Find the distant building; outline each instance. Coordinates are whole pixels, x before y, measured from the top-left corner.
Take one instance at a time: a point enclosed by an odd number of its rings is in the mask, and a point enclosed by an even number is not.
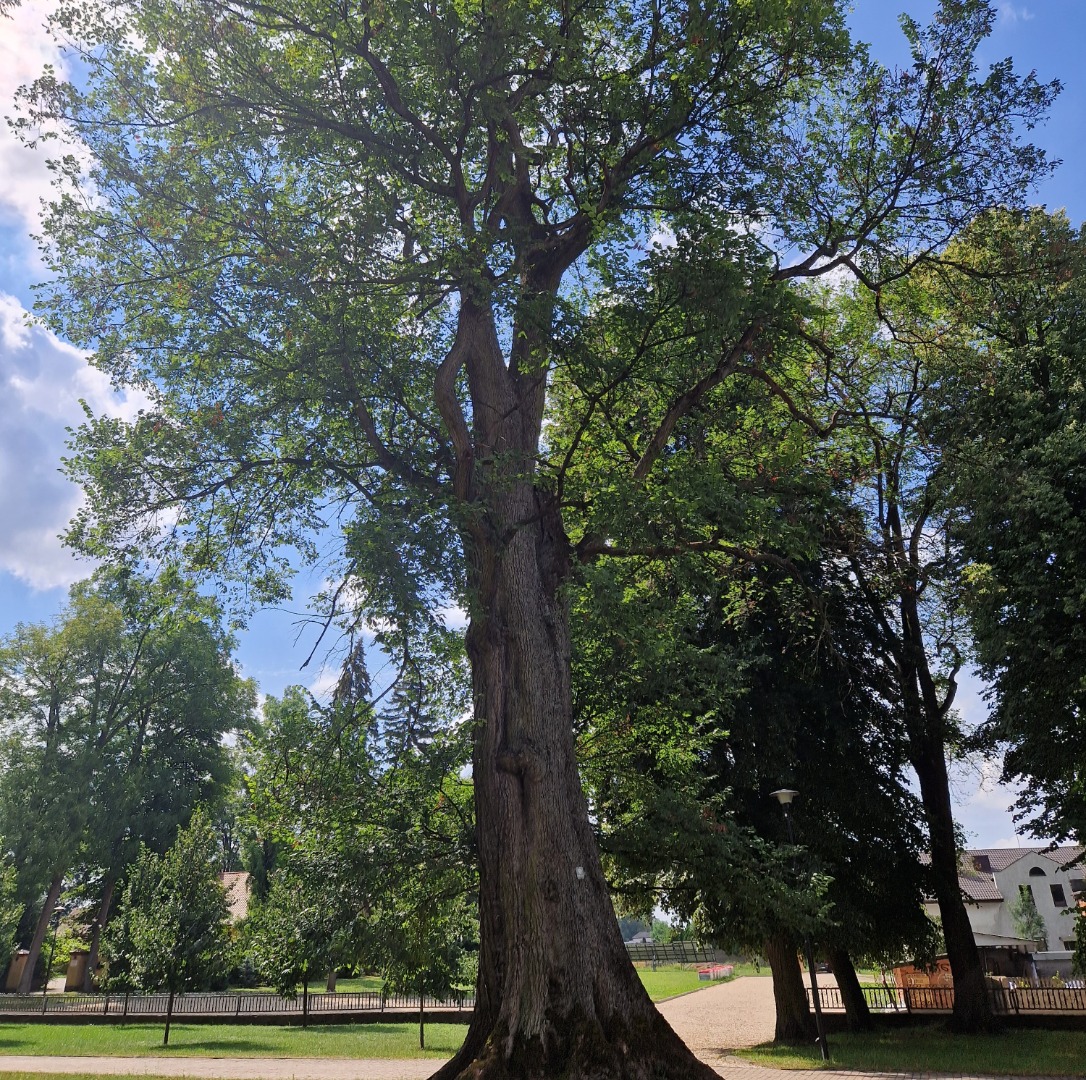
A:
[[[1074,925],[1078,900],[1086,898],[1086,864],[1071,865],[1084,854],[1082,846],[1061,846],[1050,850],[1046,845],[1025,847],[976,849],[964,852],[959,872],[959,882],[977,945],[994,960],[985,964],[992,972],[1001,966],[994,962],[999,953],[1028,955],[1039,975],[1069,974],[1075,934]],[[1028,888],[1046,928],[1046,941],[1038,944],[1021,937],[1011,913],[1012,903]],[[933,918],[939,916],[938,905],[930,900],[924,907]]]
[[[222,872],[221,881],[226,893],[230,916],[230,921],[235,924],[241,921],[247,916],[249,891],[249,882],[250,874],[245,871],[239,872]]]

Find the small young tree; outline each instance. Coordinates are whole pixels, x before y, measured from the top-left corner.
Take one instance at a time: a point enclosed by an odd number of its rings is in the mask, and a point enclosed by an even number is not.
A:
[[[1038,910],[1032,890],[1029,886],[1021,886],[1018,898],[1009,906],[1016,931],[1022,938],[1039,942],[1043,947],[1047,947],[1047,928],[1044,920]]]
[[[464,984],[474,982],[473,959],[478,931],[472,900],[464,894],[454,875],[433,881],[424,875],[409,883],[404,882],[387,907],[378,913],[373,921],[374,938],[378,943],[379,967],[387,988],[394,993],[419,994],[419,1049],[425,1049],[424,1011],[426,997],[443,998]]]
[[[1075,917],[1075,946],[1072,961],[1072,971],[1077,975],[1086,975],[1086,908],[1078,906]]]
[[[162,857],[143,847],[130,875],[124,898],[124,916],[109,927],[111,978],[123,978],[126,984],[150,992],[165,990],[169,993],[163,1045],[168,1044],[175,995],[201,987],[227,967],[228,931],[228,907],[219,872],[219,851],[214,831],[206,811],[198,810],[187,828],[180,831],[174,844]]]
[[[251,953],[258,969],[280,995],[294,999],[300,982],[303,990],[303,1026],[307,1024],[310,980],[314,972],[321,973],[335,968],[352,933],[351,920],[345,920],[341,891],[328,867],[309,861],[297,860],[273,875],[268,895],[254,910],[249,920],[248,934]]]

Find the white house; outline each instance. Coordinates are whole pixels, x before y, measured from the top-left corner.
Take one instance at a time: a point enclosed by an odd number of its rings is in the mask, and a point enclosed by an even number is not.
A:
[[[1041,846],[978,849],[964,852],[958,881],[967,902],[967,910],[978,946],[990,948],[1025,948],[1032,944],[1023,940],[1011,913],[1011,905],[1024,889],[1030,889],[1038,911],[1045,923],[1047,939],[1036,959],[1049,955],[1060,967],[1069,966],[1070,951],[1074,949],[1074,920],[1078,899],[1086,899],[1086,865],[1069,866],[1084,853],[1082,846],[1063,846],[1050,850]],[[938,906],[930,901],[926,906],[929,915],[938,916]]]

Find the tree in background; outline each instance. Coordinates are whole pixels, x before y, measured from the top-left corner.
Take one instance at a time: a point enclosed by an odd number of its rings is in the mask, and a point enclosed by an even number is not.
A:
[[[1086,829],[1086,726],[1086,398],[1082,378],[1086,333],[1086,235],[1060,215],[1039,208],[1025,212],[994,211],[976,220],[948,254],[948,267],[927,276],[927,302],[910,329],[923,340],[934,375],[927,417],[944,459],[943,503],[954,516],[952,534],[979,671],[990,687],[991,715],[974,743],[989,751],[1005,750],[1004,781],[1019,784],[1018,815],[1038,838],[1081,839]]]
[[[247,724],[256,697],[252,683],[239,678],[229,655],[234,641],[222,629],[219,608],[168,567],[152,579],[131,572],[104,569],[72,588],[70,603],[52,626],[20,626],[0,649],[0,720],[9,749],[0,776],[0,825],[10,838],[21,871],[23,899],[37,916],[20,990],[27,991],[65,875],[78,869],[95,883],[89,891],[98,910],[91,929],[87,984],[96,970],[100,932],[108,921],[116,882],[143,843],[162,852],[200,799],[214,799],[231,771],[222,736]]]
[[[419,998],[419,1046],[425,1049],[425,1001],[427,996],[440,1000],[447,999],[461,988],[474,982],[477,975],[478,939],[478,921],[475,898],[465,893],[462,874],[455,872],[442,876],[416,868],[423,872],[404,876],[390,893],[380,897],[370,927],[375,967],[384,978],[386,988],[394,993],[417,994]]]
[[[851,961],[930,953],[932,928],[921,912],[925,885],[917,806],[904,781],[905,745],[894,707],[894,685],[880,652],[880,629],[844,568],[829,554],[824,565],[795,562],[791,578],[775,567],[715,580],[704,565],[682,576],[645,564],[636,587],[617,585],[624,616],[609,610],[596,622],[585,607],[579,625],[594,666],[575,665],[586,752],[586,773],[618,889],[656,889],[645,898],[692,917],[703,935],[736,949],[757,948],[772,962],[778,1001],[776,1037],[782,1041],[808,1041],[814,1033],[795,958],[806,935],[833,961],[853,1027],[869,1020]],[[782,786],[799,788],[803,794],[796,817],[798,850],[789,848],[779,807],[768,793]],[[614,739],[612,728],[625,729],[625,738]]]
[[[974,56],[996,16],[983,0],[943,0],[929,28],[904,20],[912,64],[887,72],[846,37],[842,2],[714,0],[696,11],[684,2],[486,7],[393,0],[371,9],[304,4],[148,0],[132,7],[65,6],[57,21],[85,61],[78,89],[48,76],[27,93],[26,133],[39,117],[82,139],[89,153],[60,161],[61,196],[44,229],[56,283],[42,310],[120,384],[139,383],[153,402],[133,423],[92,417],[78,434],[69,470],[88,495],[70,538],[83,549],[112,557],[170,547],[192,567],[234,578],[255,601],[282,596],[291,550],[316,560],[332,510],[343,537],[328,596],[402,657],[442,607],[466,609],[475,719],[472,770],[480,877],[480,1000],[462,1050],[443,1071],[510,1076],[592,1067],[599,1075],[708,1075],[653,1009],[620,941],[577,770],[571,712],[567,586],[578,563],[622,556],[621,546],[727,547],[711,516],[681,514],[668,529],[666,477],[714,413],[718,391],[741,365],[769,374],[777,354],[806,340],[794,282],[845,268],[873,289],[911,269],[987,205],[1016,202],[1045,163],[1017,134],[1041,117],[1054,91],[1002,64],[978,76]],[[557,402],[549,389],[562,368],[573,426],[609,425],[607,464],[587,503],[567,499],[566,477],[582,464],[577,437],[557,456],[544,434]],[[645,333],[621,339],[598,332],[629,298],[646,314]],[[678,294],[686,318],[681,334],[657,334],[653,322]],[[676,242],[652,255],[638,249],[659,230]]]
[[[15,948],[16,935],[24,908],[18,897],[18,883],[16,871],[4,849],[3,841],[0,841],[0,971],[6,970]]]
[[[254,905],[246,926],[246,939],[254,965],[280,995],[293,999],[301,983],[303,999],[303,1027],[308,1021],[309,984],[313,975],[322,975],[353,958],[349,946],[359,913],[352,919],[343,919],[342,897],[337,895],[336,883],[341,881],[342,872],[334,855],[301,869],[301,860],[292,860],[288,867],[274,873],[268,895]]]
[[[141,848],[123,898],[124,916],[117,932],[107,935],[110,970],[116,965],[123,970],[125,983],[147,992],[167,991],[168,996],[163,1045],[167,1045],[176,994],[204,988],[214,979],[224,976],[229,967],[228,907],[220,876],[218,846],[208,814],[199,809],[165,854],[159,855],[145,847]]]
[[[1048,932],[1045,922],[1038,910],[1032,888],[1028,885],[1020,886],[1018,896],[1011,902],[1009,909],[1016,931],[1021,938],[1037,942],[1042,949],[1047,949]]]
[[[383,713],[371,708],[366,694],[341,683],[332,704],[325,707],[298,686],[265,703],[265,719],[245,739],[253,830],[273,843],[277,852],[267,895],[254,904],[251,929],[255,959],[280,989],[292,990],[314,972],[361,964],[384,975],[388,985],[413,993],[444,994],[464,979],[464,941],[477,941],[475,886],[471,845],[471,785],[459,777],[467,752],[464,729],[452,729],[442,712],[464,708],[454,665],[433,667],[419,659],[410,696],[402,685]],[[351,682],[368,688],[362,657],[352,654],[347,669]]]

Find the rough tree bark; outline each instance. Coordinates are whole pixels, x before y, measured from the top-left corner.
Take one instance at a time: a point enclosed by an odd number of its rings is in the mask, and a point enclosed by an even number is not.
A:
[[[480,965],[476,1007],[463,1048],[435,1076],[453,1078],[570,1076],[591,1080],[711,1077],[716,1074],[694,1057],[655,1009],[628,958],[601,865],[577,769],[571,705],[569,615],[564,591],[572,556],[554,497],[535,484],[531,472],[542,420],[539,378],[523,391],[503,364],[492,316],[466,303],[461,310],[461,341],[472,349],[468,370],[474,405],[475,451],[483,464],[475,481],[484,511],[473,514],[462,535],[469,564],[470,618],[466,645],[472,666],[475,729],[473,768],[480,878]]]
[[[849,953],[843,948],[830,949],[829,958],[845,1010],[848,1029],[852,1031],[861,1031],[870,1030],[873,1025],[871,1014]]]
[[[28,954],[17,989],[18,994],[27,994],[31,992],[34,973],[63,882],[63,873],[58,873],[51,881],[29,948]],[[48,981],[49,973],[45,971],[44,978]]]
[[[776,1014],[774,1041],[787,1044],[814,1044],[816,1032],[803,983],[796,942],[787,935],[776,935],[766,940],[764,952],[772,973],[773,989]]]

